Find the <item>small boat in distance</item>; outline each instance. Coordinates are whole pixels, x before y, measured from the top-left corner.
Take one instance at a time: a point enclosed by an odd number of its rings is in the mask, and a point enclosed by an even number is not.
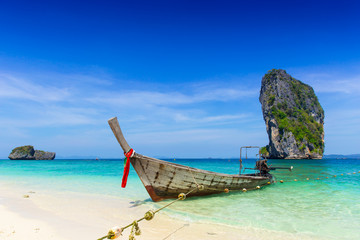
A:
[[[186,193],[193,189],[198,188],[190,193],[187,197],[196,196],[201,196],[221,193],[229,191],[246,189],[246,191],[256,189],[264,185],[274,182],[273,176],[269,173],[265,174],[256,173],[250,174],[226,174],[208,171],[157,159],[145,156],[134,152],[129,158],[131,163],[146,189],[152,200],[155,202],[171,198],[178,198],[179,193]],[[107,120],[116,138],[123,150],[125,154],[133,151],[130,147],[124,137],[116,117]],[[199,186],[203,186],[201,190]]]

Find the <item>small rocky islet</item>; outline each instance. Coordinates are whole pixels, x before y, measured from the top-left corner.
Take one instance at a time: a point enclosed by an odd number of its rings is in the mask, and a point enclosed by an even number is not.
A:
[[[324,112],[312,87],[290,76],[285,70],[279,69],[274,69],[269,71],[262,79],[260,95],[259,99],[262,106],[262,111],[269,139],[269,144],[261,149],[262,156],[272,159],[321,159],[324,151]]]
[[[9,159],[14,160],[53,160],[55,157],[56,153],[54,152],[48,152],[40,150],[35,150],[33,146],[29,145],[25,145],[27,146],[23,146],[17,147],[13,149],[8,157]]]

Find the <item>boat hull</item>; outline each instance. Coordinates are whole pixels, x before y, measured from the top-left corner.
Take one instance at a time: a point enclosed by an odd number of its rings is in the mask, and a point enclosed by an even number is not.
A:
[[[259,186],[267,185],[275,180],[271,174],[262,175],[258,174],[232,175],[213,172],[194,168],[141,155],[133,152],[131,148],[124,137],[116,117],[107,120],[116,138],[125,154],[132,153],[130,161],[153,201],[159,201],[170,198],[178,198],[179,193],[186,193],[187,197],[207,195],[221,193],[225,191],[240,190],[244,188],[248,190],[256,189]],[[205,189],[200,190],[199,186],[203,186]]]
[[[180,193],[186,193],[196,188],[200,185],[204,185],[204,189],[200,191],[197,189],[188,194],[187,197],[208,195],[222,193],[227,189],[230,191],[246,189],[249,190],[256,189],[257,186],[263,186],[273,182],[274,180],[271,174],[262,175],[258,174],[234,175],[218,173],[190,167],[145,156],[136,153],[130,160],[131,163],[138,175],[153,201],[159,201],[171,198],[177,198]]]

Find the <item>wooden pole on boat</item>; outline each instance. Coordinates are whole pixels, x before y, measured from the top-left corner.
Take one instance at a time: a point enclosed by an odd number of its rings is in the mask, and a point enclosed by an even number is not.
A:
[[[244,147],[240,147],[240,164],[239,171],[239,175],[241,175],[242,167],[242,148]]]
[[[260,147],[258,146],[244,146],[240,147],[240,164],[239,171],[239,175],[241,175],[242,167],[243,169],[242,158],[242,149],[245,148],[246,152],[246,160],[247,158],[247,149],[250,148],[258,148],[259,150],[259,161],[260,159]],[[246,169],[248,168],[243,168]]]
[[[124,137],[118,122],[117,117],[114,117],[110,119],[109,118],[108,122],[118,142],[122,148],[124,152],[125,153],[129,152],[131,148],[128,144],[125,138]]]

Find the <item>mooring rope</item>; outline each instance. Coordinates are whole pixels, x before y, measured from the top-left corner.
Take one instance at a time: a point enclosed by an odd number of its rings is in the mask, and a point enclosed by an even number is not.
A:
[[[188,170],[190,173],[196,186],[200,186],[199,185],[196,180],[191,170],[190,171],[190,167],[188,167]]]
[[[141,235],[141,231],[138,223],[144,219],[148,221],[152,220],[154,218],[155,214],[171,205],[180,200],[185,200],[188,195],[196,190],[201,191],[205,189],[204,185],[199,185],[196,181],[192,174],[194,182],[198,187],[194,188],[186,193],[180,193],[177,198],[164,206],[156,210],[157,211],[150,210],[145,213],[143,217],[123,227],[114,227],[109,230],[108,234],[98,239],[98,240],[109,239],[115,239],[121,236],[123,231],[128,228],[131,227],[129,238],[129,240],[135,240],[135,236]],[[279,180],[280,183],[290,182],[309,181],[314,179],[317,180],[323,180],[331,178],[327,176],[327,177],[307,178],[305,180],[301,180],[295,179],[291,181],[287,181]],[[335,178],[339,176],[352,175],[359,173],[360,171],[356,172],[348,173],[344,173],[337,175],[333,175],[330,177]],[[227,193],[231,190],[225,187],[224,192]],[[218,189],[214,189],[212,188],[206,187],[207,189],[214,190],[218,191]],[[246,193],[248,189],[244,188],[241,190]],[[255,186],[257,190],[261,188],[260,186]],[[267,184],[271,184],[270,180]],[[191,172],[190,169],[187,170]]]
[[[153,219],[156,213],[168,207],[176,202],[180,200],[185,200],[187,195],[191,193],[196,190],[200,190],[200,191],[204,189],[204,185],[199,185],[195,188],[194,188],[186,193],[179,193],[178,198],[172,201],[164,206],[160,208],[155,211],[151,210],[147,211],[143,217],[131,223],[126,226],[121,228],[119,227],[114,227],[110,229],[107,235],[100,238],[97,240],[110,239],[115,239],[122,235],[122,232],[126,229],[130,227],[132,227],[130,232],[129,239],[130,240],[135,240],[135,235],[137,236],[141,234],[141,231],[138,225],[139,222],[145,219],[145,220],[149,221]]]
[[[293,182],[299,182],[315,180],[316,181],[320,180],[324,180],[332,178],[342,177],[348,175],[353,175],[359,173],[360,173],[360,171],[356,172],[356,171],[354,172],[346,173],[342,173],[337,175],[325,176],[327,177],[322,176],[313,178],[306,177],[308,178],[302,179],[296,179],[289,181],[280,180],[279,182],[282,183],[288,182],[286,183]]]

